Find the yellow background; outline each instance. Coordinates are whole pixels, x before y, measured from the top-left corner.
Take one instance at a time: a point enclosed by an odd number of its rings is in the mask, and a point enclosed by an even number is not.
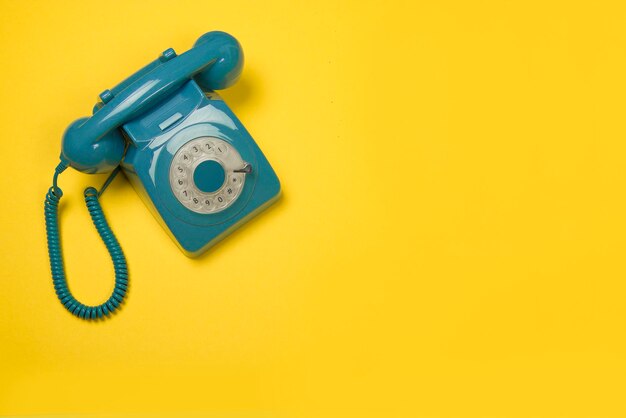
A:
[[[137,414],[191,412],[213,416],[572,417],[626,416],[626,282],[626,177],[626,9],[621,2],[471,1],[334,1],[66,1],[0,2],[0,150],[3,160],[0,178],[0,414]],[[117,179],[101,201],[128,258],[133,285],[120,315],[101,323],[85,323],[65,312],[53,293],[45,245],[42,202],[59,154],[61,133],[72,120],[88,114],[99,92],[116,84],[170,46],[183,53],[203,33],[217,28],[234,34],[243,45],[247,60],[241,81],[222,95],[257,140],[283,182],[283,200],[198,260],[186,259],[157,224],[124,178]],[[101,303],[112,287],[112,267],[83,207],[82,190],[88,185],[99,186],[105,178],[68,171],[59,178],[65,193],[61,215],[63,241],[70,287],[85,303]]]

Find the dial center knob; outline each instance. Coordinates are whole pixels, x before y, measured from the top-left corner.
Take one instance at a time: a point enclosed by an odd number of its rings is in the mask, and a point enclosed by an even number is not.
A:
[[[225,179],[225,172],[223,167],[219,162],[212,160],[207,160],[198,164],[193,173],[193,180],[197,188],[206,193],[211,193],[220,189],[224,183]]]

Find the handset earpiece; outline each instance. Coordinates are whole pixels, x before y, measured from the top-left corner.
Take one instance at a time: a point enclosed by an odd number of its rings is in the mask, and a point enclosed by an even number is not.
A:
[[[243,68],[243,53],[237,39],[223,32],[215,31],[204,35],[197,40],[193,48],[178,57],[172,49],[166,50],[157,60],[145,67],[118,86],[100,95],[105,103],[89,118],[81,118],[70,125],[63,135],[61,159],[74,168],[85,173],[105,173],[114,170],[124,156],[125,140],[119,128],[177,90],[192,78],[205,90],[223,89],[236,82]]]
[[[194,79],[204,90],[218,90],[226,88],[236,83],[243,69],[244,59],[243,51],[240,45],[236,39],[227,33],[219,31],[213,31],[203,35],[194,43],[194,48],[202,48],[208,51],[215,51],[216,60],[212,65],[195,75]]]

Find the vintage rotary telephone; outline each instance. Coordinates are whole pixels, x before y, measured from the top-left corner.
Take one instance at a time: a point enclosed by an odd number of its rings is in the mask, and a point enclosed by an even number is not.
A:
[[[46,230],[53,281],[57,297],[69,312],[83,319],[95,319],[107,316],[116,310],[124,299],[129,284],[125,257],[102,212],[98,198],[121,169],[154,215],[186,255],[193,257],[199,255],[275,201],[280,193],[280,183],[274,171],[257,145],[234,114],[214,91],[228,87],[236,82],[243,67],[243,53],[237,40],[223,32],[209,32],[198,39],[192,49],[179,56],[171,48],[164,51],[159,58],[134,74],[117,86],[100,94],[100,101],[95,105],[92,117],[79,119],[70,125],[63,136],[61,156],[45,201]],[[115,271],[115,287],[109,299],[99,306],[88,306],[77,301],[68,289],[59,239],[58,206],[63,193],[57,185],[57,177],[69,166],[86,173],[111,173],[100,190],[90,187],[83,194],[92,219],[112,258]]]

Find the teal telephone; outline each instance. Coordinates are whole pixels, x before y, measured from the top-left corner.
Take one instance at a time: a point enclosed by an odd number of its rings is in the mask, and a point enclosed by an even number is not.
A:
[[[224,32],[209,32],[198,39],[192,49],[178,56],[170,47],[155,60],[110,90],[102,92],[90,118],[80,118],[70,125],[64,134],[60,159],[45,200],[46,231],[53,282],[57,296],[67,310],[80,318],[92,320],[108,316],[118,308],[125,297],[128,285],[128,273],[125,256],[106,220],[99,202],[99,197],[121,169],[153,214],[186,255],[193,257],[199,255],[275,201],[281,192],[279,180],[262,152],[238,119],[214,90],[224,89],[237,81],[243,67],[243,53],[237,40]],[[58,175],[68,167],[87,173],[111,173],[100,190],[90,187],[85,190],[84,197],[92,220],[111,256],[115,271],[115,287],[109,299],[98,307],[85,305],[76,300],[69,290],[64,270],[58,227],[58,206],[63,193],[57,184]]]

